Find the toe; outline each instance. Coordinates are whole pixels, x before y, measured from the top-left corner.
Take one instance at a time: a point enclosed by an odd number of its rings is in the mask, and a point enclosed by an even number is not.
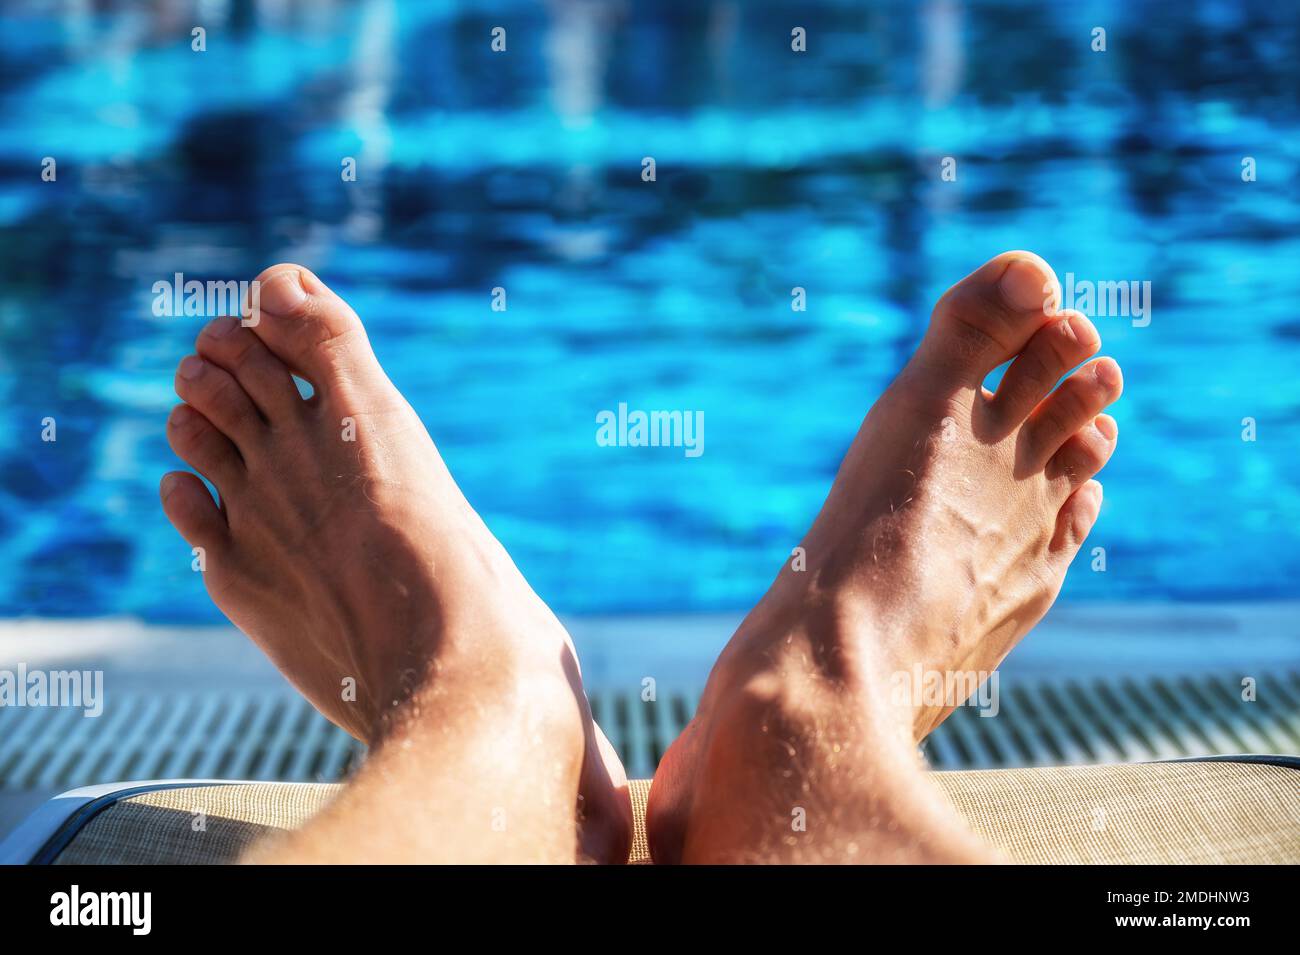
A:
[[[195,355],[190,355],[181,360],[175,375],[175,391],[182,399],[231,440],[245,457],[256,444],[266,425],[252,401],[232,375],[222,368]]]
[[[1100,345],[1100,336],[1091,322],[1081,313],[1072,311],[1060,314],[1038,330],[1008,368],[988,406],[990,414],[1004,434],[1025,420],[1032,411],[1052,390],[1066,373],[1096,353]]]
[[[1118,428],[1114,418],[1108,415],[1099,415],[1093,422],[1069,437],[1048,463],[1044,471],[1048,479],[1062,488],[1063,496],[1069,493],[1097,474],[1105,465],[1113,453],[1117,444]]]
[[[1061,557],[1068,563],[1074,557],[1095,524],[1100,511],[1103,496],[1102,485],[1098,481],[1090,480],[1074,491],[1065,502],[1058,513],[1054,534],[1050,547],[1052,553]]]
[[[1071,436],[1090,423],[1122,393],[1123,382],[1119,366],[1110,358],[1100,358],[1079,368],[1033,410],[1020,433],[1019,464],[1023,474],[1041,470]]]
[[[170,521],[185,540],[193,546],[202,547],[210,551],[223,545],[228,536],[228,527],[224,517],[204,485],[195,475],[184,472],[171,472],[164,476],[160,485],[160,494],[163,510]]]
[[[271,352],[251,329],[242,327],[238,319],[221,316],[202,329],[195,347],[201,356],[229,373],[251,399],[266,420],[272,421],[289,416],[299,409],[302,400],[288,368]]]
[[[360,321],[348,305],[307,269],[296,265],[276,265],[264,271],[255,282],[256,307],[250,309],[249,326],[273,354],[295,372],[310,382],[316,393],[325,395],[374,374],[379,369]]]
[[[919,354],[937,370],[968,385],[978,386],[989,372],[1023,350],[1035,333],[1048,321],[1060,302],[1059,283],[1047,263],[1032,253],[1017,251],[998,255],[947,291],[937,304]]]
[[[187,405],[181,404],[174,408],[168,420],[167,435],[170,446],[180,458],[215,484],[224,499],[229,489],[236,485],[243,471],[243,464],[236,446],[200,413]]]

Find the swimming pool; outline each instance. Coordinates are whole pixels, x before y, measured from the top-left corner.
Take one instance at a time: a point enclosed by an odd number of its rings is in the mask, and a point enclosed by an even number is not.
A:
[[[740,610],[755,601],[812,519],[863,413],[913,349],[940,292],[992,254],[1016,246],[1037,251],[1073,282],[1150,282],[1149,314],[1098,315],[1107,350],[1126,370],[1119,453],[1104,473],[1107,503],[1091,545],[1106,548],[1104,573],[1084,554],[1065,586],[1067,601],[1294,598],[1300,573],[1300,378],[1297,23],[1274,3],[1173,4],[1144,10],[1113,4],[894,4],[665,3],[648,10],[597,3],[500,3],[491,18],[461,3],[406,5],[377,0],[288,15],[249,1],[200,16],[178,3],[167,16],[51,14],[11,3],[0,22],[0,615],[131,614],[158,621],[220,620],[157,503],[158,476],[177,465],[162,435],[174,368],[207,318],[154,316],[152,286],[178,272],[202,280],[248,279],[274,260],[302,260],[354,303],[386,369],[424,418],[460,485],[545,599],[568,614]],[[703,414],[703,453],[598,444],[597,413],[620,405]],[[807,52],[790,50],[792,27],[807,30]],[[506,51],[491,51],[492,27],[507,30]],[[806,289],[807,311],[791,310],[792,288]],[[203,53],[191,48],[196,23],[207,23]],[[1096,25],[1107,28],[1107,50],[1091,49]],[[643,181],[643,158],[655,158],[656,181]],[[357,161],[355,183],[340,175],[347,156]],[[492,310],[494,288],[507,290],[506,310]],[[42,181],[44,158],[56,159],[56,179]]]

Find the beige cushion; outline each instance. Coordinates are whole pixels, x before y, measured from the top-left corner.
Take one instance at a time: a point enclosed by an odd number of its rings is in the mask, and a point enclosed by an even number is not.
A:
[[[1283,766],[1217,761],[1213,762],[1177,762],[935,773],[934,778],[974,829],[1022,863],[1191,864],[1300,863],[1300,771]]]
[[[1184,762],[935,773],[933,777],[972,827],[1022,863],[1300,863],[1300,771],[1282,766],[1226,762]],[[57,857],[57,864],[193,864],[233,862],[254,841],[271,830],[297,828],[337,792],[338,784],[261,783],[241,785],[213,785],[159,790],[122,799],[97,814]],[[630,784],[635,820],[632,862],[648,861],[643,812],[650,781],[637,779]]]
[[[56,859],[54,864],[220,864],[234,862],[259,837],[275,830],[297,828],[325,805],[340,788],[340,784],[257,783],[253,784],[209,785],[155,790],[116,801],[85,824]]]

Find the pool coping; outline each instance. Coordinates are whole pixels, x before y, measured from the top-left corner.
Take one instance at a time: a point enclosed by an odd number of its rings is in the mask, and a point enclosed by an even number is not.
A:
[[[1055,607],[1003,663],[1004,672],[1028,676],[1114,674],[1117,668],[1134,675],[1176,672],[1183,674],[1228,670],[1247,673],[1267,667],[1300,666],[1300,601],[1292,602],[1226,604],[1069,604]],[[288,685],[261,652],[232,626],[166,626],[125,618],[60,619],[31,618],[0,620],[0,670],[24,664],[29,668],[102,670],[110,688],[143,689],[164,685],[177,689],[239,687],[249,689],[283,687]],[[702,683],[715,658],[743,617],[741,613],[563,617],[578,649],[585,682],[590,689],[625,688],[648,676],[675,684]]]

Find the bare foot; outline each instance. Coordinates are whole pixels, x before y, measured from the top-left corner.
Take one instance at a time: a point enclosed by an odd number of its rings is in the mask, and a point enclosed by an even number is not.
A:
[[[904,799],[924,800],[909,750],[963,699],[898,698],[895,674],[988,674],[1047,611],[1101,506],[1101,485],[1092,479],[1116,447],[1116,422],[1100,412],[1122,392],[1120,368],[1110,359],[1092,360],[1053,390],[1062,375],[1097,352],[1101,341],[1093,325],[1078,312],[1055,313],[1060,288],[1047,263],[1028,253],[1012,251],[990,261],[943,295],[917,354],[871,410],[839,470],[825,505],[805,539],[806,570],[787,566],[729,643],[712,672],[695,718],[661,762],[650,796],[647,825],[656,862],[698,858],[717,848],[719,824],[770,833],[778,816],[788,832],[790,800],[809,797],[809,775],[818,766],[822,797],[850,806],[856,792],[877,820],[891,820],[887,792],[902,788]],[[746,817],[747,794],[766,784],[780,813],[767,806],[763,822]],[[1014,357],[995,395],[981,385],[993,368]],[[908,828],[903,812],[892,832]]]
[[[463,497],[415,413],[383,374],[354,311],[305,268],[281,264],[261,273],[260,322],[247,328],[234,318],[219,318],[202,330],[194,354],[182,360],[174,383],[183,403],[172,414],[166,431],[174,452],[218,487],[220,508],[194,474],[166,474],[160,487],[165,513],[188,542],[204,551],[206,587],[214,602],[326,717],[367,743],[375,744],[444,673],[472,674],[486,696],[554,710],[542,721],[576,743],[582,849],[597,861],[624,862],[631,839],[631,811],[623,768],[589,713],[570,638]],[[302,400],[290,371],[312,383],[313,398]]]

